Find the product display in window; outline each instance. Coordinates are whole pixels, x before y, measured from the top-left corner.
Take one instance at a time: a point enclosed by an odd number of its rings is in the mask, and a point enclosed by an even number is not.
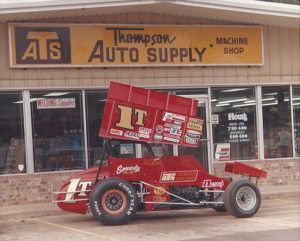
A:
[[[291,117],[290,86],[275,86],[273,87],[262,87],[262,104],[263,118],[264,140],[264,148],[265,158],[279,158],[292,157],[292,136]]]
[[[55,171],[64,170],[83,169],[85,166],[83,138],[83,129],[82,124],[83,120],[82,115],[81,92],[31,92],[31,106],[33,114],[33,119],[32,124],[33,128],[34,165],[35,171]]]
[[[25,155],[24,137],[23,116],[23,102],[21,98],[21,92],[17,93],[0,93],[0,174],[15,174],[22,173],[26,172]]]
[[[244,87],[242,88],[212,88],[211,96],[213,120],[212,124],[213,128],[214,152],[214,157],[215,161],[245,160],[250,159],[258,159],[257,146],[257,137],[256,110],[255,89],[252,87]]]

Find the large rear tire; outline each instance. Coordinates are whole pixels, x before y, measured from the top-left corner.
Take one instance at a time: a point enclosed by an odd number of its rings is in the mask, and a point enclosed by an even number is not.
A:
[[[122,179],[118,178],[109,178],[104,180],[97,184],[91,194],[90,201],[90,207],[94,217],[100,221],[104,224],[109,225],[121,225],[127,223],[135,214],[137,210],[138,204],[138,198],[135,190],[133,186],[128,182]]]
[[[259,190],[255,184],[248,180],[238,180],[236,181],[232,181],[228,186],[225,191],[224,195],[224,199],[225,207],[229,213],[236,217],[241,218],[245,218],[253,216],[257,212],[260,207],[261,201],[261,195]]]

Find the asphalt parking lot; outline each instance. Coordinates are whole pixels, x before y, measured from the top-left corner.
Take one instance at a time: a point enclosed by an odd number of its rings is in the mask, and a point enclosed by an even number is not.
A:
[[[246,241],[250,240],[261,241],[300,241],[300,199],[296,198],[263,200],[261,208],[254,217],[245,219],[238,219],[233,217],[226,213],[218,213],[211,209],[205,209],[155,212],[147,213],[138,213],[135,218],[129,224],[121,226],[104,226],[93,218],[91,214],[87,215],[81,215],[65,213],[63,215],[34,218],[20,219],[13,219],[4,221],[0,221],[0,241],[48,241],[52,240],[77,241],[138,241],[146,240],[157,241],[163,240],[170,241],[194,241],[198,240],[205,241]]]

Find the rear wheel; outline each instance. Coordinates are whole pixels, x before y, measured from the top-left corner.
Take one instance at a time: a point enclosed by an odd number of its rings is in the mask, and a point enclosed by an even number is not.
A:
[[[229,213],[236,217],[240,218],[251,217],[257,212],[260,207],[261,201],[261,195],[259,190],[255,184],[248,180],[238,180],[230,183],[225,191],[224,198],[225,207]]]
[[[90,204],[91,210],[95,218],[96,218],[103,223],[109,225],[119,225],[127,223],[135,214],[138,206],[138,200],[136,192],[133,186],[128,182],[122,179],[118,178],[108,178],[97,184],[92,192],[90,200]]]

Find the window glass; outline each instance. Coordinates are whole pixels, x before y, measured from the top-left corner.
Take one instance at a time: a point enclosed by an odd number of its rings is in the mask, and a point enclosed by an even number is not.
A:
[[[78,169],[82,169],[85,167],[84,154],[82,115],[81,92],[70,91],[66,92],[32,92],[31,97],[32,117],[33,135],[34,163],[35,171],[69,170]]]
[[[86,99],[87,121],[88,143],[89,167],[94,166],[96,161],[101,159],[101,156],[103,148],[103,138],[99,138],[99,131],[102,119],[104,108],[106,101],[107,91],[98,91],[86,91]]]
[[[21,91],[17,93],[0,93],[0,174],[7,174],[22,173],[26,172],[25,157],[25,153],[23,119],[23,104]]]
[[[258,159],[257,148],[257,134],[256,111],[255,88],[244,87],[242,88],[212,88],[211,96],[212,108],[212,122],[213,130],[214,152],[214,161],[220,161],[239,160],[254,159]]]
[[[136,157],[136,153],[135,144],[136,143],[124,140],[109,140],[111,141],[107,142],[107,150],[109,155],[116,158],[134,158]]]
[[[289,86],[277,86],[275,87],[262,87],[262,104],[263,118],[264,140],[264,148],[265,158],[271,158],[292,157],[292,140],[291,123],[290,100],[290,95]]]
[[[300,86],[294,86],[293,89],[293,102],[294,120],[294,128],[295,144],[295,148],[296,156],[299,157],[300,155]]]
[[[156,157],[168,156],[173,155],[173,145],[164,144],[158,143],[152,143],[148,144],[150,145],[142,144],[142,157],[152,157],[153,155]]]

